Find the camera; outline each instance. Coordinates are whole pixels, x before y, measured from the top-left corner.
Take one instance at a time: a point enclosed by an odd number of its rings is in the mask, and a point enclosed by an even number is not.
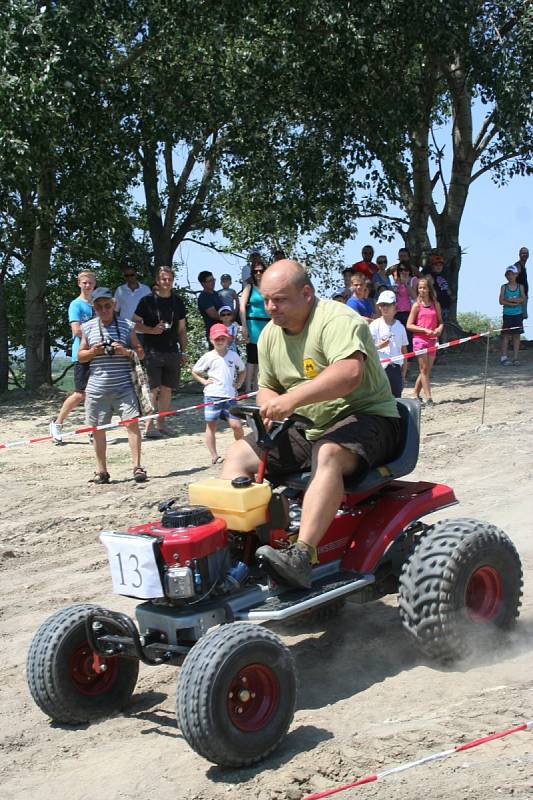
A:
[[[102,344],[104,348],[104,351],[107,356],[111,356],[114,355],[113,341],[110,337],[106,337],[102,339]]]

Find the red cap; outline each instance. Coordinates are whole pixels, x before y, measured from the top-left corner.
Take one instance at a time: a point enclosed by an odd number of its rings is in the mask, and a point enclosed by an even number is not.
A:
[[[209,337],[211,341],[217,338],[222,336],[226,337],[230,340],[234,339],[229,332],[224,324],[220,323],[215,323],[217,324],[212,325],[209,332]]]

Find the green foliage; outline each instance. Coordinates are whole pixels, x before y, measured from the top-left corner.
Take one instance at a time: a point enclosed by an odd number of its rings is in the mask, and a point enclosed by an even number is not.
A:
[[[501,327],[501,317],[493,317],[477,312],[459,312],[457,315],[457,323],[464,331],[470,333],[487,331],[491,328],[496,330]],[[500,334],[493,334],[494,336],[498,336]]]

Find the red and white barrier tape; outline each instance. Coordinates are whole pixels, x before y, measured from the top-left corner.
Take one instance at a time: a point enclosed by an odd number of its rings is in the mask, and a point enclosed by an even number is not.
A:
[[[411,352],[385,359],[380,359],[381,364],[393,363],[397,361],[401,362],[405,359],[411,358],[420,355],[431,353],[481,338],[495,333],[506,332],[510,332],[516,330],[520,330],[518,326],[511,328],[506,328],[491,330],[485,332],[473,334],[466,337],[452,340],[448,342]]]
[[[207,403],[200,403],[176,410],[165,411],[118,421],[98,426],[88,426],[62,433],[62,439],[81,434],[86,434],[98,431],[115,429],[132,423],[160,418],[175,415],[202,408],[227,402],[228,398],[225,398],[218,401],[211,401]],[[54,438],[50,435],[46,436],[16,440],[5,443],[0,443],[0,449],[9,449],[14,447],[49,441]],[[252,397],[256,395],[256,391],[251,393],[239,395],[232,399],[236,401]]]
[[[106,425],[79,428],[62,434],[62,439],[76,435],[93,432],[97,430],[108,430],[120,427],[135,422],[155,419],[161,417],[175,415],[202,408],[208,405],[216,405],[216,403],[200,403],[182,409],[172,410],[110,423]],[[504,331],[508,332],[519,328],[503,328],[474,334],[448,342],[390,358],[381,360],[381,364],[387,364],[420,355],[451,347],[486,336]],[[4,443],[0,443],[0,449],[9,449],[14,447],[49,441],[54,438],[50,435],[23,439]],[[255,392],[238,396],[233,399],[239,400],[255,396]],[[225,402],[224,399],[218,402]]]
[[[302,800],[319,800],[347,790],[353,788],[388,777],[428,763],[444,759],[452,755],[494,740],[503,738],[517,732],[533,729],[533,720],[527,722],[505,730],[472,740],[466,743],[441,752],[429,755],[422,758],[363,777],[357,780],[341,786],[321,791],[305,796]]]

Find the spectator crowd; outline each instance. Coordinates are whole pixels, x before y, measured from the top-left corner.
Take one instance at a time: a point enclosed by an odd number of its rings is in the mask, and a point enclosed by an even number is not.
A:
[[[74,392],[65,400],[56,418],[49,423],[53,442],[62,443],[64,422],[70,412],[84,401],[87,427],[109,424],[114,413],[126,421],[134,481],[143,482],[148,477],[141,463],[141,431],[135,418],[149,406],[158,413],[156,421],[148,420],[143,433],[144,439],[160,439],[169,435],[165,413],[170,411],[172,392],[179,388],[181,369],[187,361],[186,305],[174,289],[174,272],[169,266],[158,267],[151,288],[141,282],[134,266],[123,268],[124,283],[115,290],[97,286],[95,272],[83,270],[78,276],[79,295],[69,304],[68,317],[72,334],[72,360],[74,364]],[[411,351],[430,350],[416,354],[418,374],[414,382],[413,398],[432,407],[431,374],[436,354],[433,350],[449,317],[452,298],[442,256],[434,252],[423,268],[413,263],[408,248],[399,248],[397,262],[389,266],[386,254],[375,257],[372,245],[364,245],[358,262],[342,270],[343,285],[331,293],[330,300],[348,305],[367,324],[394,397],[401,397],[410,360],[403,357]],[[267,264],[259,251],[253,251],[240,276],[240,285],[236,291],[229,273],[221,276],[219,289],[212,271],[204,270],[197,276],[201,289],[197,297],[198,310],[204,323],[206,352],[191,368],[192,377],[204,386],[205,401],[206,443],[213,464],[223,461],[217,452],[215,434],[219,419],[227,420],[236,439],[243,438],[242,422],[230,414],[231,400],[244,384],[246,394],[258,389],[258,340],[269,319],[261,292],[262,278],[269,265],[286,259],[285,253],[278,249]],[[505,269],[505,282],[500,289],[499,302],[503,309],[501,366],[518,365],[519,340],[527,314],[528,290],[527,270],[528,248],[521,247],[517,261]],[[106,460],[106,430],[91,434],[97,467],[92,482],[99,484],[110,483]]]

